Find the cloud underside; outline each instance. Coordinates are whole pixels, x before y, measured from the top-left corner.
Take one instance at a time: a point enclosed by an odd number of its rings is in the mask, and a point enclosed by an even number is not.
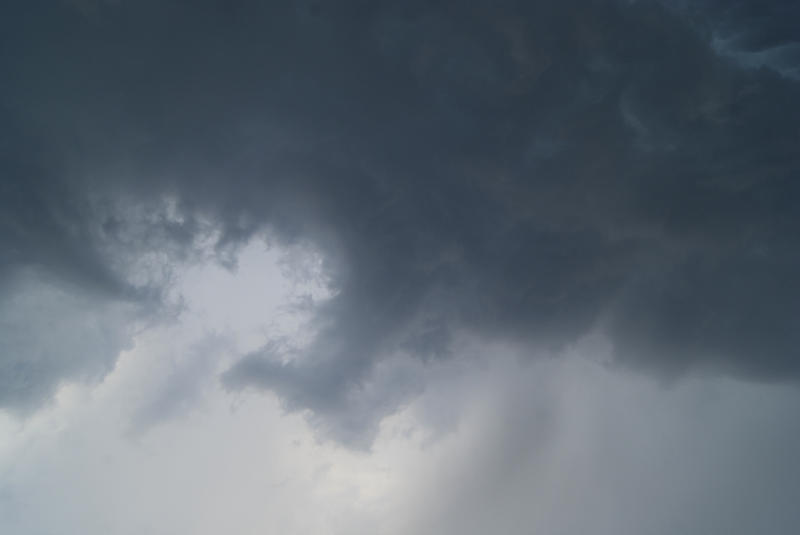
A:
[[[783,69],[746,65],[720,50],[708,28],[723,17],[715,3],[698,4],[692,12],[651,2],[488,3],[408,2],[404,3],[222,2],[98,2],[83,10],[65,5],[24,5],[3,18],[3,68],[11,82],[1,89],[3,179],[0,183],[0,289],[12,296],[21,272],[32,269],[84,296],[93,311],[121,303],[151,311],[169,280],[157,267],[203,255],[200,244],[230,263],[238,246],[266,231],[281,244],[310,243],[322,254],[333,297],[317,308],[312,324],[315,339],[297,355],[282,354],[271,345],[247,356],[223,377],[229,388],[253,386],[274,390],[292,407],[336,416],[344,440],[374,429],[374,416],[346,419],[349,409],[387,411],[415,390],[413,373],[385,364],[400,354],[426,361],[452,355],[454,337],[461,332],[529,347],[531,354],[558,352],[593,331],[609,337],[617,362],[668,377],[709,370],[755,380],[798,378],[798,271],[800,102],[797,83]],[[103,343],[103,359],[77,345],[35,348],[15,326],[27,309],[0,310],[16,315],[0,327],[18,334],[3,338],[1,395],[3,407],[20,407],[49,396],[60,380],[103,369],[129,340],[122,327],[108,327],[117,337]],[[26,372],[34,350],[46,371]],[[725,11],[729,29],[739,14]],[[759,50],[749,41],[736,50]]]

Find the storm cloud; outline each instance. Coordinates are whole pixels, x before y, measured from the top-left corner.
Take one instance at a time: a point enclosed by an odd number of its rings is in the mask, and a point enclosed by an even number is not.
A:
[[[221,377],[227,388],[257,387],[275,391],[292,410],[311,409],[341,442],[368,444],[381,417],[397,409],[422,387],[412,371],[389,371],[400,356],[424,363],[450,357],[461,334],[525,346],[529,355],[557,354],[591,333],[601,333],[613,344],[613,362],[667,378],[711,372],[748,380],[797,380],[798,366],[800,183],[800,94],[793,55],[797,32],[783,24],[794,11],[787,3],[749,4],[727,9],[716,2],[404,2],[207,2],[30,2],[3,9],[2,149],[0,286],[5,297],[21,291],[19,273],[34,273],[98,303],[87,308],[127,306],[155,314],[167,307],[172,263],[213,259],[234,269],[238,249],[256,235],[284,246],[304,244],[320,253],[330,297],[313,304],[310,342],[299,349],[269,343],[245,356]],[[9,307],[1,328],[24,340],[4,336],[0,405],[11,407],[47,400],[61,380],[100,374],[114,363],[132,319],[103,315],[109,339],[90,350],[40,349],[32,344],[48,327],[15,328],[30,311]],[[766,26],[735,41],[728,37],[755,17]],[[777,48],[788,52],[749,63],[743,56]]]

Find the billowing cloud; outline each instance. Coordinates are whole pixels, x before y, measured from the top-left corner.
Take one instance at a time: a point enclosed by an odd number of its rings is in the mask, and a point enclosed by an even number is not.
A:
[[[35,268],[85,292],[101,292],[108,302],[159,302],[169,284],[168,267],[177,259],[210,258],[233,265],[237,248],[259,233],[282,245],[307,244],[321,254],[330,297],[314,307],[313,339],[298,351],[269,344],[246,356],[223,376],[228,387],[256,386],[276,391],[289,407],[330,419],[333,434],[356,442],[422,386],[403,369],[388,371],[399,358],[430,362],[453,354],[453,341],[460,333],[527,346],[529,354],[556,353],[593,331],[609,337],[617,362],[668,377],[708,370],[748,379],[797,379],[797,235],[799,86],[784,70],[754,69],[724,54],[702,24],[748,24],[747,18],[709,3],[664,5],[655,2],[411,3],[209,2],[94,2],[91,17],[67,4],[27,4],[5,10],[3,68],[11,82],[2,88],[4,162],[2,290],[12,295],[15,272]],[[66,356],[50,369],[27,376],[31,400],[51,393],[59,378],[76,377],[97,367]],[[121,344],[106,344],[95,362],[112,363]],[[20,341],[18,362],[29,362],[30,349]],[[0,400],[13,399],[10,380]]]

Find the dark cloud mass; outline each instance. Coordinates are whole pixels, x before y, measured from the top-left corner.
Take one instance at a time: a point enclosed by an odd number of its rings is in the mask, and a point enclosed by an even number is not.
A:
[[[460,331],[531,346],[530,352],[556,351],[596,328],[610,336],[618,362],[671,377],[702,368],[758,380],[798,378],[799,250],[800,93],[792,51],[800,34],[789,22],[793,3],[769,3],[572,1],[568,2],[184,2],[25,2],[2,9],[2,182],[0,186],[0,272],[4,297],[11,294],[15,272],[33,268],[105,303],[155,303],[166,280],[157,267],[196,254],[209,239],[218,259],[231,262],[237,246],[263,230],[285,243],[310,242],[324,254],[334,296],[315,313],[315,341],[287,365],[270,347],[247,356],[224,376],[229,387],[259,386],[274,390],[293,407],[325,413],[366,403],[360,398],[378,363],[399,352],[430,360],[450,354],[452,337]],[[0,365],[14,367],[30,361],[25,342],[3,349]],[[411,386],[387,388],[389,401],[365,397],[376,411],[391,410]],[[2,374],[0,404],[14,405],[14,385]],[[742,57],[778,46],[784,51],[757,64]],[[362,434],[375,423],[366,416],[351,431]],[[45,393],[55,383],[28,376]],[[720,42],[741,31],[741,40]]]

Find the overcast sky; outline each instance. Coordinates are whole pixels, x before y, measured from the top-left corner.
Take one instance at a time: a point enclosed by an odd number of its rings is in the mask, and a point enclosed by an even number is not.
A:
[[[800,237],[800,3],[784,0],[662,0],[482,1],[28,0],[0,7],[0,533],[13,535],[204,534],[368,535],[532,534],[541,535],[784,535],[800,531]]]

